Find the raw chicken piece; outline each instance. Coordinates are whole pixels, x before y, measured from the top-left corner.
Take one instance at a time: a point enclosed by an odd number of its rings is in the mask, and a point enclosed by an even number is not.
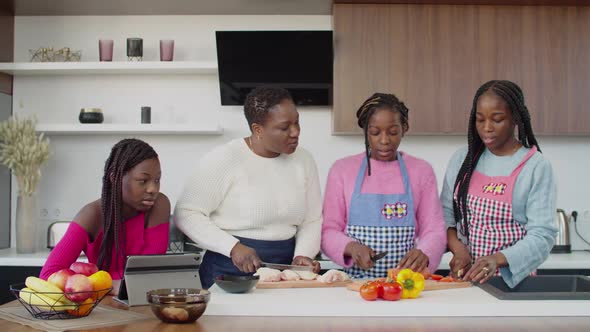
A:
[[[309,271],[295,271],[299,276],[302,280],[315,280],[318,275],[316,273]]]
[[[278,270],[269,268],[266,268],[262,267],[264,268],[259,268],[254,275],[258,275],[260,277],[259,280],[261,282],[277,282],[281,281],[281,278],[282,272]]]
[[[345,281],[350,280],[350,277],[344,272],[339,270],[333,269],[332,269],[317,278],[318,281],[326,283],[331,283],[341,281]]]
[[[281,280],[288,281],[293,281],[300,280],[301,278],[298,273],[292,270],[283,270],[281,274]]]

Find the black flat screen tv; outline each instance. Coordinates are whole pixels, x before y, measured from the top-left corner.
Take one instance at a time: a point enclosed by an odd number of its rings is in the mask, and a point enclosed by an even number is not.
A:
[[[221,105],[243,105],[246,95],[254,88],[260,86],[272,86],[286,88],[292,95],[296,105],[332,105],[333,59],[333,52],[332,31],[216,31],[217,54],[221,99]]]

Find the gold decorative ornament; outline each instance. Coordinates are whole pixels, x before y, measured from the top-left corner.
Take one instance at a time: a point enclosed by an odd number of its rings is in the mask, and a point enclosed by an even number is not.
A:
[[[53,47],[41,47],[36,50],[29,50],[31,57],[31,62],[77,62],[81,61],[81,50],[75,51],[68,47],[64,47],[58,50],[54,51]]]

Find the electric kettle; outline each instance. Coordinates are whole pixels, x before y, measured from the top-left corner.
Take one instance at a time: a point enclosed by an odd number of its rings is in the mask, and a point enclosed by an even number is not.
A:
[[[565,211],[561,209],[557,209],[555,218],[558,230],[555,244],[550,253],[571,253],[571,246],[569,228],[569,219]]]

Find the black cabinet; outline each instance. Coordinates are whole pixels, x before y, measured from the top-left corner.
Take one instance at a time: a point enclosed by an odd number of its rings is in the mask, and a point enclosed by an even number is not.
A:
[[[42,267],[28,266],[0,266],[0,276],[3,276],[0,280],[0,304],[2,304],[15,300],[14,296],[10,293],[10,285],[13,284],[24,283],[26,277],[31,276],[39,276]]]

